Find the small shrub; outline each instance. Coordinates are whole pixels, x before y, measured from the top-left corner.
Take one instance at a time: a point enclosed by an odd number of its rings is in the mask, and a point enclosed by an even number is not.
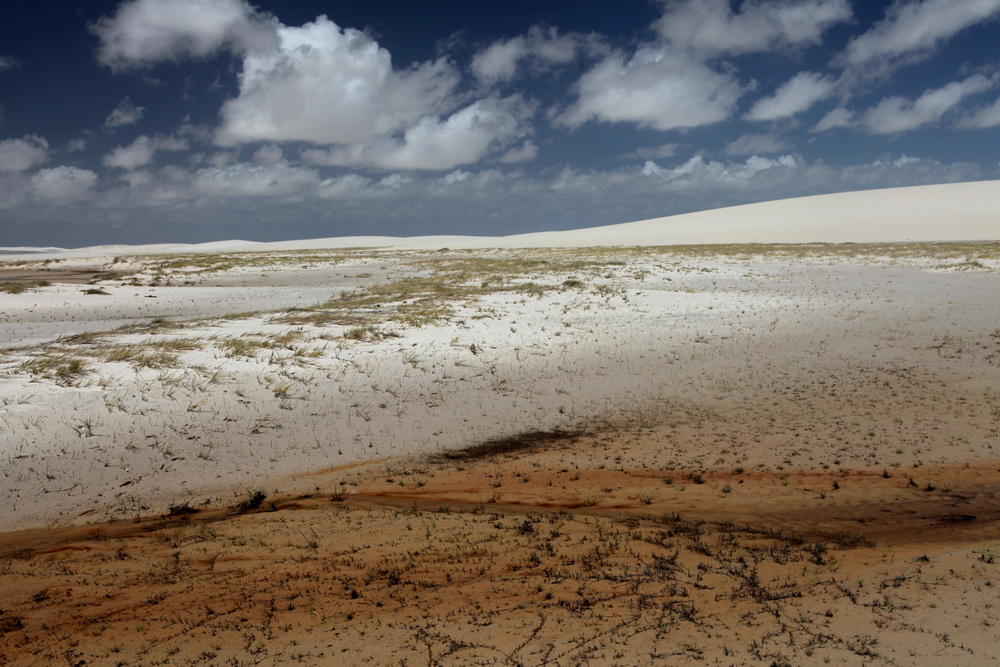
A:
[[[171,504],[168,508],[168,516],[184,516],[194,514],[199,511],[190,506],[190,501],[185,501],[182,503]]]
[[[237,504],[237,511],[241,513],[249,512],[260,508],[267,496],[266,492],[259,488],[256,488],[248,491],[247,495]]]

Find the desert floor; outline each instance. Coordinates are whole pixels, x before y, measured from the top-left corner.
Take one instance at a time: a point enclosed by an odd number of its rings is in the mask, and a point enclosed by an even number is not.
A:
[[[6,259],[0,271],[0,506],[0,663],[21,665],[484,664],[834,664],[981,665],[1000,660],[1000,615],[994,583],[1000,559],[1000,244],[954,243],[465,250],[349,250]]]

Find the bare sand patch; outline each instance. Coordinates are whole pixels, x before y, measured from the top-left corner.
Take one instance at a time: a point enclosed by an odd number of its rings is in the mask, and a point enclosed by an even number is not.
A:
[[[593,467],[593,452],[615,451],[631,457],[662,445],[648,430],[629,430],[546,440],[541,451],[518,450],[450,463],[413,459],[338,470],[317,478],[314,494],[263,498],[259,509],[216,512],[176,508],[173,517],[5,536],[3,651],[10,663],[206,664],[330,664],[589,664],[720,661],[726,664],[983,664],[996,660],[995,576],[1000,557],[997,465],[920,469],[916,488],[905,474],[793,471],[758,473],[737,469],[696,471]]]
[[[0,270],[0,283],[11,282],[25,282],[42,281],[75,284],[84,284],[101,275],[102,271],[74,270],[53,270],[38,269],[34,270]]]

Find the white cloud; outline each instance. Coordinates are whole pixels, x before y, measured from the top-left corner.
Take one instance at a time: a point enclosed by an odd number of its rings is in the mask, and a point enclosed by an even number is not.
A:
[[[366,189],[371,182],[371,179],[355,174],[349,174],[338,177],[325,179],[319,184],[317,194],[322,199],[344,199],[354,197],[364,196]]]
[[[69,166],[61,166],[53,168],[41,170],[31,178],[31,186],[36,195],[42,199],[63,202],[76,201],[88,197],[91,193],[98,180],[97,174],[91,171]]]
[[[990,89],[997,84],[998,79],[977,74],[959,82],[953,82],[939,88],[926,91],[919,97],[912,101],[898,96],[887,97],[864,114],[862,122],[868,131],[875,134],[890,134],[912,130],[925,125],[937,122],[947,113],[959,105],[964,98],[970,95]]]
[[[75,138],[66,143],[66,150],[70,152],[81,152],[87,149],[87,141],[82,138]]]
[[[254,154],[252,158],[253,162],[259,165],[266,166],[271,166],[281,162],[284,158],[283,150],[278,146],[274,144],[266,144],[258,149]]]
[[[772,176],[776,173],[786,174],[804,168],[805,164],[798,156],[786,155],[772,159],[753,155],[742,163],[725,163],[717,161],[707,161],[700,154],[673,168],[665,168],[652,161],[647,161],[642,170],[643,175],[655,180],[670,190],[683,190],[708,189],[721,187],[732,188],[745,188],[766,171]]]
[[[983,129],[993,127],[1000,125],[1000,97],[995,103],[985,108],[984,108],[962,120],[959,124],[960,127],[968,129]]]
[[[742,3],[738,12],[732,10],[730,0],[666,0],[664,14],[654,23],[654,29],[674,48],[708,57],[725,54],[737,54],[776,50],[788,46],[798,46],[819,43],[825,30],[836,24],[851,19],[851,9],[848,0],[806,0],[788,1],[748,0]]]
[[[918,0],[914,2],[895,2],[888,7],[885,18],[867,32],[853,39],[838,59],[839,63],[857,68],[874,66],[879,69],[923,58],[962,30],[1000,15],[1000,0]]]
[[[470,67],[474,75],[481,81],[492,84],[497,82],[511,80],[515,75],[519,62],[530,54],[526,38],[520,36],[492,44],[473,58]]]
[[[12,56],[0,56],[0,72],[10,70],[19,69],[22,65],[22,61]]]
[[[11,139],[0,141],[0,173],[20,172],[29,170],[40,165],[46,160],[48,153],[48,143],[44,138],[33,135],[27,135],[20,139]]]
[[[396,189],[412,182],[412,178],[398,173],[394,173],[385,177],[379,181],[379,185],[388,189]]]
[[[829,112],[812,128],[811,132],[822,132],[830,129],[844,127],[852,127],[856,124],[854,112],[842,107],[837,107]]]
[[[446,175],[439,180],[439,182],[445,185],[452,185],[466,181],[471,176],[470,172],[459,169]]]
[[[320,178],[315,170],[293,166],[285,161],[271,166],[264,166],[239,163],[224,168],[205,168],[196,172],[193,186],[196,192],[203,195],[235,197],[254,196],[293,196],[315,188],[320,184]]]
[[[658,146],[648,147],[641,147],[632,152],[619,156],[626,159],[634,158],[651,159],[659,159],[672,157],[676,154],[679,144],[675,143],[666,143]]]
[[[279,27],[280,45],[274,50],[249,52],[244,59],[238,96],[224,104],[217,142],[225,146],[254,141],[305,141],[321,144],[360,144],[413,125],[429,114],[439,113],[448,106],[448,97],[459,80],[453,67],[445,61],[429,62],[401,71],[393,70],[389,53],[364,33],[351,29],[341,30],[336,24],[323,16],[299,28]]]
[[[476,162],[492,150],[508,145],[528,132],[524,121],[531,110],[516,97],[500,99],[489,98],[475,102],[443,120],[436,116],[426,116],[405,131],[400,138],[391,137],[365,144],[335,147],[326,150],[308,149],[302,153],[304,159],[312,164],[330,166],[364,166],[385,169],[449,169],[458,165]]]
[[[592,119],[605,122],[629,122],[659,130],[668,130],[706,125],[728,118],[736,102],[745,90],[732,76],[712,70],[704,64],[677,53],[654,47],[642,47],[627,62],[621,53],[610,55],[581,77],[577,85],[579,99],[557,119],[568,127],[577,127]]]
[[[538,148],[536,144],[530,140],[526,140],[521,145],[511,149],[499,157],[498,161],[502,163],[511,164],[533,161],[537,156],[538,152]]]
[[[159,62],[187,57],[206,57],[225,47],[239,51],[267,48],[275,42],[274,20],[256,10],[244,0],[131,0],[120,5],[113,16],[100,18],[91,29],[99,37],[98,61],[114,70],[147,66]]]
[[[232,151],[218,151],[208,155],[204,161],[212,167],[219,169],[235,164],[237,161],[237,155]]]
[[[142,118],[145,108],[132,103],[129,97],[125,97],[119,104],[107,117],[104,122],[104,128],[112,128],[135,124]]]
[[[776,91],[774,95],[757,101],[746,115],[746,119],[761,121],[776,120],[792,116],[808,109],[820,100],[831,94],[835,86],[834,80],[829,77],[813,72],[801,72],[786,82]]]
[[[180,151],[188,149],[188,144],[185,140],[172,137],[156,136],[152,138],[142,134],[127,146],[118,146],[102,158],[102,163],[108,167],[132,170],[150,164],[153,160],[157,151],[163,150],[170,151]]]
[[[288,27],[250,7],[244,0],[132,0],[94,28],[102,40],[101,61],[113,66],[140,65],[165,59],[206,55],[222,48],[231,49],[242,58],[238,95],[223,104],[213,142],[224,147],[253,142],[306,142],[330,148],[325,152],[314,149],[307,153],[316,164],[366,166],[390,169],[444,169],[482,159],[490,151],[506,149],[517,139],[529,133],[527,104],[487,98],[454,110],[462,98],[454,93],[461,77],[448,59],[416,64],[401,71],[393,68],[389,52],[362,31],[341,28],[324,15],[300,27]],[[530,31],[526,40],[537,59],[555,62],[571,57],[577,40],[539,29]],[[106,164],[130,169],[144,165],[152,159],[148,146],[136,145],[118,149],[105,158]],[[264,166],[277,164],[283,157],[268,148],[254,159]]]
[[[151,163],[155,154],[155,149],[152,145],[148,136],[142,135],[127,146],[118,146],[102,158],[102,162],[105,166],[129,170],[137,168]]]
[[[510,80],[515,76],[521,63],[528,58],[537,67],[545,67],[555,64],[564,64],[572,61],[580,51],[593,51],[601,48],[599,40],[594,37],[574,34],[560,35],[556,28],[544,29],[538,26],[532,26],[526,35],[496,42],[475,55],[470,65],[473,74],[483,83],[492,84]]]
[[[750,155],[760,153],[774,153],[787,150],[791,147],[789,143],[781,138],[771,134],[756,134],[748,133],[742,135],[738,138],[727,145],[724,152],[730,155]]]

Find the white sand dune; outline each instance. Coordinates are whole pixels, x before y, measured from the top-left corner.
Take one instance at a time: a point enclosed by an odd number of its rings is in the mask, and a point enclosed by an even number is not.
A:
[[[0,248],[0,252],[9,257],[19,252],[33,256],[101,256],[132,253],[217,252],[320,249],[358,247],[453,248],[515,248],[611,246],[633,245],[640,246],[739,243],[878,242],[1000,240],[1000,180],[861,191],[787,199],[583,229],[529,233],[500,237],[444,236],[392,237],[386,236],[355,236],[269,242],[234,240],[198,244],[108,245],[66,250],[55,248]]]
[[[552,245],[583,246],[608,244],[619,245],[655,245],[745,243],[873,242],[994,240],[1000,238],[1000,181],[978,182],[886,189],[814,196],[767,202],[566,232],[535,234],[507,237],[512,247],[542,247]]]

